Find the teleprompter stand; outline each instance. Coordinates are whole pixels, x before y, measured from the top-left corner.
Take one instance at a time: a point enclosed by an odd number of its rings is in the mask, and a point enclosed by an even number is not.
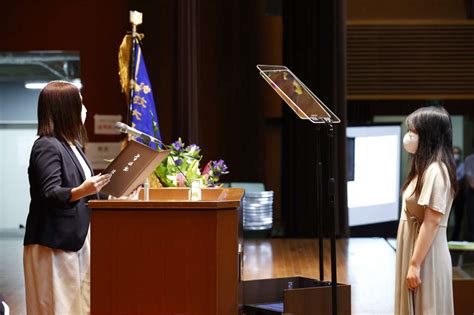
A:
[[[317,211],[316,216],[318,220],[319,264],[320,280],[316,282],[318,287],[331,286],[331,305],[330,310],[333,315],[346,313],[350,314],[350,289],[348,285],[341,289],[337,282],[336,255],[335,210],[335,179],[333,175],[333,170],[334,128],[334,124],[340,123],[340,119],[310,90],[285,66],[271,65],[257,65],[260,74],[275,91],[301,119],[307,120],[315,125],[319,135],[322,129],[326,129],[329,147],[328,172],[329,170],[328,183],[328,203],[327,208],[329,212],[331,265],[331,282],[324,281],[324,274],[323,217],[323,211],[324,207],[322,199],[322,193],[323,177],[322,173],[323,167],[320,150],[317,150]],[[302,283],[301,288],[309,287],[307,284],[310,279],[301,278],[295,279],[295,283]],[[291,301],[291,291],[285,290],[285,294],[284,302]],[[343,294],[340,301],[341,309],[338,313],[338,291]],[[283,279],[275,279],[273,285],[277,284]],[[311,311],[298,309],[302,314]],[[285,304],[285,313],[290,311]],[[246,287],[250,287],[255,284],[249,283]],[[349,300],[349,303],[344,303],[345,298]],[[323,296],[319,301],[325,301]]]

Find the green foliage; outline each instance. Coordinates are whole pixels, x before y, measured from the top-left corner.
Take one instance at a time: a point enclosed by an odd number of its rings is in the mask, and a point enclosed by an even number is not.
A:
[[[218,162],[209,161],[202,173],[199,167],[202,157],[199,146],[192,144],[186,147],[180,138],[167,147],[170,149],[170,154],[155,170],[155,174],[163,185],[167,187],[178,187],[191,186],[192,182],[199,181],[202,187],[212,187],[217,186],[220,175],[228,173],[227,168],[222,160]]]

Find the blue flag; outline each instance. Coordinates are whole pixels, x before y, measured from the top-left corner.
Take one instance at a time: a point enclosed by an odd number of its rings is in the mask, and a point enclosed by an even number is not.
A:
[[[131,97],[132,101],[131,112],[131,117],[132,127],[147,134],[156,138],[161,141],[160,128],[159,130],[158,117],[156,111],[151,85],[147,72],[141,48],[137,40],[134,42],[135,48],[134,87]],[[153,148],[158,149],[154,144],[150,144]]]

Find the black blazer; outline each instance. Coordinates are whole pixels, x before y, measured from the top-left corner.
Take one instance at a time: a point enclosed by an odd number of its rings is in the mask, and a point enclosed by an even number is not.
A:
[[[87,206],[87,202],[91,197],[86,197],[74,202],[69,202],[72,188],[77,187],[85,180],[85,175],[80,163],[76,157],[69,144],[54,137],[42,137],[36,139],[31,152],[28,173],[29,177],[31,201],[26,226],[24,245],[38,244],[52,248],[73,251],[81,250],[87,235],[90,222],[90,210]],[[79,145],[76,146],[78,150],[88,165],[92,173],[92,168]],[[92,197],[99,198],[98,195]]]

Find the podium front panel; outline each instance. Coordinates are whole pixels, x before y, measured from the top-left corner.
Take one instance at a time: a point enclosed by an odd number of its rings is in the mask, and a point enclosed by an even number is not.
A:
[[[184,202],[182,208],[177,207],[169,209],[158,206],[154,208],[148,203],[130,203],[130,208],[125,207],[126,203],[116,203],[117,207],[111,207],[103,201],[89,204],[92,209],[91,230],[91,314],[190,314],[215,315],[238,314],[238,207],[228,208],[209,207],[205,208],[192,207]],[[221,199],[220,205],[225,205]]]

